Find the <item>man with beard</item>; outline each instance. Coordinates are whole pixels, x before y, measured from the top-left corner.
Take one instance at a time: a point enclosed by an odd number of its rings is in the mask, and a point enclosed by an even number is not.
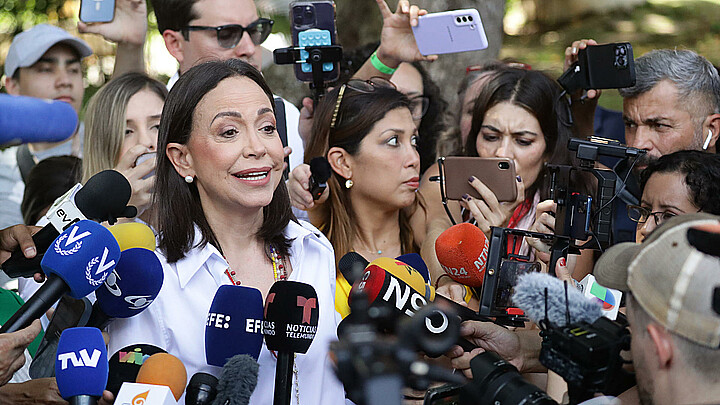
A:
[[[720,260],[716,256],[703,253],[692,245],[696,245],[706,251],[701,240],[708,238],[696,230],[720,234],[720,217],[702,213],[679,216],[667,221],[640,244],[630,242],[616,245],[607,250],[596,265],[594,273],[601,284],[628,292],[628,318],[632,336],[631,348],[641,404],[720,404],[720,322],[720,314],[713,306],[717,301],[720,284]]]

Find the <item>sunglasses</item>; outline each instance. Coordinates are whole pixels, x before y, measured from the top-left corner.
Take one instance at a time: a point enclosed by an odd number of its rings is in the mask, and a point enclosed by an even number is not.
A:
[[[274,21],[266,18],[260,18],[253,22],[246,27],[237,24],[233,24],[214,27],[206,26],[186,26],[180,30],[183,35],[185,40],[189,42],[189,31],[199,31],[212,30],[216,31],[217,41],[220,46],[227,49],[234,48],[241,40],[245,32],[248,33],[254,45],[260,45],[266,40],[271,32]]]
[[[349,88],[364,93],[369,93],[374,92],[376,88],[386,88],[397,89],[395,85],[388,80],[380,77],[373,77],[367,80],[352,79],[341,86],[335,106],[330,126],[331,130],[335,128],[343,96],[347,88]]]

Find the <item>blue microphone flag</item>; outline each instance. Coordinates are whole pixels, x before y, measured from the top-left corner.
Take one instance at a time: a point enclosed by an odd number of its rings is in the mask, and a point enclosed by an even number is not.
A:
[[[64,330],[59,340],[55,368],[56,379],[60,394],[65,400],[80,395],[101,396],[106,386],[108,377],[108,363],[106,347],[100,330],[96,328],[82,327],[76,327]]]

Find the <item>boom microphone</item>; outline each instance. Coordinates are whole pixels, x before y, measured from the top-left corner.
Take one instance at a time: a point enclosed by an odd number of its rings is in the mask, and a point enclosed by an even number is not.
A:
[[[223,367],[220,377],[217,384],[217,397],[215,398],[214,405],[245,405],[249,404],[251,396],[257,384],[259,367],[257,363],[252,357],[245,355],[236,355],[229,359]]]
[[[251,356],[257,360],[259,356],[263,340],[262,330],[263,310],[263,302],[261,292],[255,288],[233,285],[222,285],[218,289],[210,307],[205,330],[205,351],[207,363],[214,366],[223,367],[232,356],[243,354]]]
[[[136,383],[166,386],[170,388],[177,402],[183,394],[187,380],[187,373],[185,367],[177,357],[167,353],[158,353],[149,357],[140,368],[136,379]]]
[[[60,396],[72,405],[85,405],[96,404],[106,385],[108,377],[108,367],[107,354],[102,334],[98,328],[79,327],[66,329],[62,334],[59,341],[55,366],[56,380]]]
[[[316,157],[311,160],[309,164],[311,172],[311,176],[309,180],[309,190],[314,200],[318,200],[320,198],[327,187],[327,181],[330,177],[331,173],[331,167],[328,161],[323,157]]]
[[[23,96],[16,96],[4,94],[0,94],[0,147],[6,147],[20,144],[42,142],[48,142],[52,143],[64,141],[75,133],[78,125],[78,117],[73,107],[69,103]]]
[[[319,320],[319,305],[316,291],[311,285],[294,281],[280,281],[272,285],[266,299],[265,312],[265,319],[263,323],[263,332],[268,350],[277,351],[277,362],[273,405],[290,405],[291,387],[293,374],[294,352],[303,354],[307,352],[316,334]]]
[[[117,218],[135,216],[136,212],[135,207],[127,206],[132,191],[130,184],[123,174],[113,170],[105,170],[91,177],[84,186],[78,184],[54,202],[44,217],[50,223],[32,236],[38,253],[34,259],[27,259],[18,247],[2,265],[2,269],[10,278],[23,277],[30,277],[41,270],[40,261],[44,253],[59,234],[76,221],[88,219],[99,222],[107,221],[112,224]]]
[[[94,291],[101,285],[117,263],[120,257],[120,251],[117,241],[107,229],[98,223],[88,220],[81,220],[70,227],[52,242],[52,249],[48,249],[41,262],[42,269],[47,276],[47,280],[40,288],[0,329],[0,333],[7,333],[16,331],[29,325],[32,321],[41,317],[63,294],[67,293],[74,298],[79,299]]]
[[[128,318],[136,315],[145,310],[157,296],[162,286],[164,275],[162,266],[154,251],[140,247],[127,249],[121,252],[119,260],[115,268],[108,276],[104,283],[96,291],[96,301],[88,325],[103,329],[112,318]]]
[[[602,316],[602,307],[595,301],[585,298],[582,293],[572,286],[566,286],[564,282],[551,275],[533,272],[525,274],[519,277],[512,298],[513,303],[525,312],[528,318],[537,323],[547,317],[550,323],[555,326],[562,327],[571,322],[573,323],[582,321],[591,324]]]
[[[478,227],[468,223],[460,223],[445,230],[437,239],[435,243],[435,252],[443,270],[455,281],[461,284],[472,287],[481,287],[482,285],[488,257],[489,243],[485,235]]]

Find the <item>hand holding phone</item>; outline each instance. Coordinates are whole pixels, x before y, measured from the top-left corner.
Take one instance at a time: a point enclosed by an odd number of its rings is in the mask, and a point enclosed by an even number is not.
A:
[[[428,14],[418,17],[418,24],[412,28],[419,51],[423,55],[454,53],[484,49],[488,47],[488,43],[478,11],[474,9],[464,9]]]
[[[81,2],[79,18],[82,22],[89,23],[109,22],[113,20],[114,16],[115,0],[82,0]]]
[[[473,176],[479,180],[494,193],[498,201],[503,202],[514,201],[517,197],[517,184],[515,166],[513,159],[503,158],[457,157],[445,157],[443,165],[443,170],[441,171],[448,199],[455,200],[462,200],[465,194],[478,199],[482,198],[478,191],[468,182],[468,177]]]

